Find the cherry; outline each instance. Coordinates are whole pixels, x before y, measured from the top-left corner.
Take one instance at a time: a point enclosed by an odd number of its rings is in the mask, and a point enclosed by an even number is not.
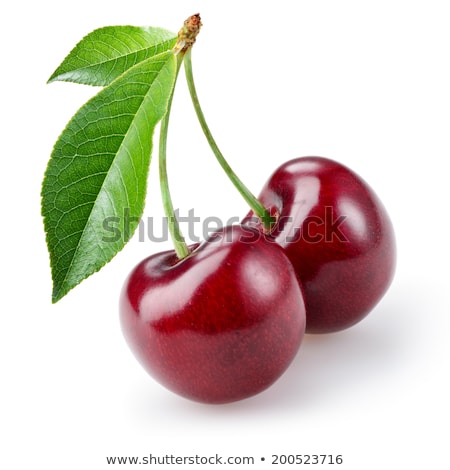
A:
[[[303,157],[285,163],[274,172],[263,188],[258,199],[277,220],[269,236],[284,248],[295,269],[304,289],[307,320],[306,333],[329,333],[347,328],[358,322],[370,312],[387,290],[393,278],[396,254],[394,232],[387,212],[374,192],[362,178],[340,163],[322,157]],[[255,223],[255,216],[251,211],[242,222],[249,224]],[[258,221],[260,231],[266,231]]]
[[[209,403],[225,403],[249,397],[266,389],[287,369],[299,347],[305,330],[305,310],[302,292],[293,268],[282,248],[253,227],[231,226],[214,232],[205,242],[193,247],[187,257],[179,259],[174,251],[167,251],[150,256],[135,267],[124,284],[120,300],[120,314],[123,333],[136,357],[150,374],[169,389],[189,399]]]

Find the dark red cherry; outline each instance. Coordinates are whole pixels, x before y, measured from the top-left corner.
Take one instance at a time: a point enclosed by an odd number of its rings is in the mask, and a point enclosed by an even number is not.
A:
[[[305,329],[305,310],[302,292],[292,266],[282,248],[265,237],[257,230],[248,227],[232,226],[218,231],[197,247],[184,259],[178,260],[173,250],[156,254],[139,263],[128,277],[121,293],[120,306],[121,325],[126,339],[134,354],[151,376],[174,392],[193,400],[209,403],[225,403],[249,397],[262,391],[275,382],[286,369],[298,351]]]
[[[350,327],[366,316],[374,307],[386,292],[393,278],[396,259],[395,239],[392,224],[382,203],[375,193],[363,179],[343,165],[329,159],[318,157],[305,157],[292,160],[279,167],[272,175],[262,190],[258,199],[277,217],[277,222],[270,235],[285,251],[291,261],[302,284],[305,297],[307,321],[306,333],[325,333],[334,332]],[[243,222],[250,224],[256,220],[251,211]]]

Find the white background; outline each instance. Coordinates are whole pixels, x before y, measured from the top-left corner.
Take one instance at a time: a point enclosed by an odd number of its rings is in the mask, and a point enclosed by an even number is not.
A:
[[[450,158],[450,16],[446,0],[312,1],[109,1],[43,2],[16,2],[2,13],[1,42],[1,158],[1,293],[0,355],[2,384],[0,390],[0,467],[7,469],[45,468],[52,469],[106,468],[106,456],[195,455],[254,456],[260,468],[269,468],[272,454],[343,454],[345,469],[448,468],[449,379],[449,221],[448,162]],[[199,95],[214,135],[233,168],[256,194],[278,164],[301,155],[320,155],[339,160],[361,174],[376,190],[392,216],[398,240],[398,268],[392,288],[372,313],[356,327],[334,335],[307,337],[293,365],[275,385],[259,396],[230,405],[210,406],[190,402],[165,390],[141,369],[123,340],[118,321],[118,293],[129,270],[141,259],[170,245],[132,240],[110,264],[80,285],[56,305],[51,304],[51,278],[40,212],[40,184],[53,144],[72,114],[97,90],[69,83],[46,84],[46,80],[80,38],[97,27],[117,24],[154,25],[177,31],[185,17],[200,11],[204,25],[192,56]],[[246,213],[246,206],[223,174],[200,133],[181,74],[175,98],[169,138],[169,167],[174,203],[185,215],[191,207],[199,217],[217,216],[223,220]],[[162,217],[155,159],[152,166],[145,217]]]

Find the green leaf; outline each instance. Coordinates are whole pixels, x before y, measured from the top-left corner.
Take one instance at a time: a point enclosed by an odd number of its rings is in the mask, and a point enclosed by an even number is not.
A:
[[[173,91],[176,76],[177,60],[173,53],[169,51],[139,63],[102,90],[82,107],[73,117],[55,144],[45,175],[42,190],[42,213],[51,263],[53,283],[53,302],[58,301],[70,290],[109,261],[126,243],[136,228],[143,211],[154,128],[165,114],[170,96]]]
[[[161,28],[126,26],[109,26],[97,29],[87,35],[78,43],[52,75],[47,82],[60,81],[67,81],[84,84],[100,86],[107,85],[131,67],[142,61],[159,54],[172,49],[176,42],[177,35]]]

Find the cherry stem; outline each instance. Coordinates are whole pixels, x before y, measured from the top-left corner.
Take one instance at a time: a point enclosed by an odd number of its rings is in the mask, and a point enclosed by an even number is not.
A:
[[[171,108],[175,87],[174,83],[174,87],[171,93],[168,104],[167,111],[161,122],[160,130],[159,149],[159,170],[160,186],[163,205],[168,224],[169,231],[171,236],[176,254],[179,259],[182,259],[189,255],[190,251],[181,232],[178,221],[175,215],[172,200],[169,189],[166,158],[168,129]],[[177,68],[175,82],[176,83],[179,70],[183,61],[183,54],[177,54]]]
[[[269,232],[275,220],[261,203],[250,191],[234,172],[226,160],[219,148],[208,126],[199,101],[194,81],[192,69],[191,49],[190,48],[185,52],[184,62],[186,77],[190,94],[196,113],[204,134],[217,160],[231,181],[250,207],[254,214],[260,218],[264,228]]]

